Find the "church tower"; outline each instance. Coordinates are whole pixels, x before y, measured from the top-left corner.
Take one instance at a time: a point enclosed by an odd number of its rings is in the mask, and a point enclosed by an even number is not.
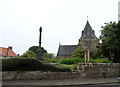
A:
[[[99,44],[99,40],[98,39],[95,35],[94,29],[93,31],[91,26],[90,25],[88,20],[83,31],[82,32],[81,39],[80,37],[78,47],[84,49],[90,49],[88,50],[93,51],[97,50],[96,46]]]
[[[83,31],[82,30],[82,34],[79,40],[79,41],[78,45],[59,45],[57,56],[57,58],[70,58],[75,50],[78,48],[85,49],[83,50],[96,51],[97,50],[96,46],[99,44],[99,40],[95,35],[94,29],[93,31],[92,28],[89,23],[88,20]]]

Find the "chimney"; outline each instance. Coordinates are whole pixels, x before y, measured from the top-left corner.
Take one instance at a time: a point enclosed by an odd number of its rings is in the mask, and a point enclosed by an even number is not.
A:
[[[6,56],[9,57],[10,56],[10,52],[8,51],[12,50],[12,46],[8,46]]]
[[[12,50],[12,46],[8,46],[8,50]]]

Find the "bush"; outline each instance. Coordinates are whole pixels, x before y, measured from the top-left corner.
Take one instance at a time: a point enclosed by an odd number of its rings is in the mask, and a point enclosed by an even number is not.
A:
[[[49,59],[53,57],[53,54],[49,53],[44,53],[43,56],[43,58],[49,58]]]
[[[40,62],[40,61],[36,59],[26,58],[15,58],[11,59],[2,59],[2,70],[5,71],[60,71],[58,72],[66,71],[70,71],[70,69],[66,68],[58,68],[52,65],[48,64],[44,64]]]
[[[90,58],[95,59],[99,57],[101,55],[96,51],[90,51]]]
[[[61,59],[60,62],[62,64],[68,64],[69,65],[78,63],[83,62],[84,62],[84,59],[82,58],[67,58],[65,59]]]
[[[75,58],[84,58],[84,50],[79,48],[78,48],[73,52],[72,57]]]
[[[33,51],[29,50],[29,51],[24,52],[26,53],[22,53],[24,54],[19,57],[25,57],[28,58],[26,57],[31,58],[35,58],[36,56],[36,55]]]
[[[90,63],[112,63],[112,61],[107,60],[109,59],[104,59],[99,58],[95,59],[90,59]]]
[[[44,58],[44,60],[49,62],[52,63],[57,63],[57,60],[56,59]]]
[[[67,58],[65,59],[61,59],[60,62],[62,64],[67,64],[68,65],[80,63],[84,63],[84,58]],[[94,59],[90,59],[90,63],[111,63],[113,62],[108,60],[110,59],[105,59],[98,58]]]

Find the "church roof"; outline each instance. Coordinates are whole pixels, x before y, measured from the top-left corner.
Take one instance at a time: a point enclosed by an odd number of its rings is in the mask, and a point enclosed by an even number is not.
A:
[[[87,21],[86,25],[83,31],[82,30],[82,35],[80,39],[99,39],[95,36],[94,31],[93,29],[92,31],[92,28],[88,21]]]
[[[58,51],[57,56],[71,56],[74,51],[77,47],[79,45],[60,45]]]

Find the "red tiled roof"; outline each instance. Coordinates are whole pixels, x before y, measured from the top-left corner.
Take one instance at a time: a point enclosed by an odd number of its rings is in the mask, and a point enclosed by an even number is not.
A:
[[[8,56],[7,54],[9,51],[9,56],[11,57],[18,56],[13,52],[12,48],[11,50],[10,48],[8,52],[8,48],[0,47],[0,53],[3,54],[1,55],[5,57]]]

